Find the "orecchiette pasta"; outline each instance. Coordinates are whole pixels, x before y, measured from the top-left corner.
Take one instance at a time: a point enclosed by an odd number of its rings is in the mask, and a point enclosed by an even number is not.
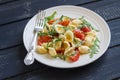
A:
[[[91,32],[87,32],[87,36],[88,35],[95,37],[97,36],[97,32],[94,30],[89,31]]]
[[[69,49],[65,50],[64,54],[68,56],[72,54],[75,50],[74,51],[75,47],[70,47]]]
[[[87,35],[85,38],[85,45],[89,46],[89,47],[94,45],[95,37]]]
[[[80,53],[83,54],[89,53],[90,52],[90,48],[87,46],[81,46],[78,48]]]
[[[48,53],[48,50],[41,46],[37,46],[36,48],[36,52],[43,54]]]
[[[68,30],[69,31],[66,31],[64,35],[65,35],[66,39],[66,41],[70,42],[74,42],[73,41],[74,36],[72,31]]]
[[[60,49],[62,44],[62,41],[58,41],[54,43],[56,44],[54,46],[56,50]]]
[[[57,54],[54,48],[50,47],[48,48],[49,50],[49,54],[52,56],[56,56]]]
[[[73,20],[69,25],[70,26],[77,27],[83,22],[81,20],[77,19]]]
[[[66,40],[66,36],[62,34],[61,35],[60,33],[59,38],[61,38],[63,42],[64,41]]]
[[[64,27],[58,24],[56,24],[55,27],[56,32],[59,33],[64,33],[66,31],[62,28]]]
[[[64,40],[63,45],[64,49],[66,50],[70,48],[70,46],[69,42],[65,41]]]

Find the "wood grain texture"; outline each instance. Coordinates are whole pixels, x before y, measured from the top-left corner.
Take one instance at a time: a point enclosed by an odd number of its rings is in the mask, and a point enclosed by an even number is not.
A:
[[[112,47],[116,45],[120,45],[120,26],[119,28],[120,24],[120,19],[119,19],[112,21],[108,22],[109,27],[110,25],[111,36],[111,40],[110,47]]]
[[[17,23],[7,25],[0,27],[0,49],[1,49],[13,46],[18,45],[23,43],[23,39],[22,41],[23,37],[23,31],[25,26],[28,21],[29,20],[22,20],[24,21],[15,22]]]
[[[0,0],[0,5],[8,3],[15,1],[17,0]]]
[[[120,18],[120,4],[119,6],[120,2],[119,0],[103,0],[98,2],[85,5],[82,6],[90,9],[94,11],[104,18],[106,20],[108,20],[116,18]]]
[[[17,46],[19,47],[12,48],[5,50],[1,50],[0,53],[0,80],[4,78],[11,77],[9,76],[14,76],[18,74],[24,73],[30,71],[35,70],[39,68],[40,69],[41,67],[41,70],[45,67],[47,66],[41,64],[36,61],[35,62],[35,63],[29,66],[25,66],[24,62],[23,61],[26,54],[27,53],[24,47],[25,46]]]
[[[1,17],[0,21],[0,25],[3,24],[13,22],[17,20],[21,20],[21,19],[33,16],[36,12],[38,12],[39,9],[45,9],[53,6],[62,5],[66,5],[64,4],[71,5],[75,5],[85,3],[92,1],[93,0],[77,0],[75,1],[71,0],[73,1],[65,0],[17,0],[19,1],[12,2],[12,3],[0,6],[0,19]]]
[[[14,78],[8,79],[9,80],[57,80],[55,79],[60,80],[67,80],[65,79],[70,80],[110,80],[118,76],[120,76],[120,63],[119,59],[120,53],[119,55],[120,50],[120,46],[112,48],[111,48],[106,51],[106,52],[101,58],[94,62],[84,67],[84,66],[79,68],[71,69],[60,69],[52,68],[48,67],[48,68],[41,72],[41,68],[39,72],[39,70],[22,75],[19,76]]]

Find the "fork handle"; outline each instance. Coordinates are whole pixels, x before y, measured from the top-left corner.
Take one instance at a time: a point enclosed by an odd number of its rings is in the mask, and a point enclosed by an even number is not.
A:
[[[37,37],[37,33],[39,32],[36,32],[32,42],[32,44],[30,48],[30,52],[28,52],[24,60],[25,65],[31,65],[34,61],[33,53],[35,49],[35,44]]]
[[[25,65],[31,65],[34,61],[33,52],[35,51],[33,49],[28,53],[27,54],[24,60]]]
[[[32,42],[31,46],[34,50],[35,48],[35,47],[37,36],[38,32],[35,32],[35,35]]]

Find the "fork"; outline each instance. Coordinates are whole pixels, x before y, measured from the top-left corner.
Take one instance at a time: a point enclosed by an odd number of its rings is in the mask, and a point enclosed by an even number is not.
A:
[[[42,10],[39,10],[38,14],[36,16],[35,26],[34,30],[35,32],[34,37],[32,41],[32,43],[30,47],[30,49],[26,56],[24,60],[25,65],[30,65],[34,62],[34,58],[33,54],[35,50],[35,44],[37,37],[38,32],[42,30],[44,25],[44,19],[46,12]]]

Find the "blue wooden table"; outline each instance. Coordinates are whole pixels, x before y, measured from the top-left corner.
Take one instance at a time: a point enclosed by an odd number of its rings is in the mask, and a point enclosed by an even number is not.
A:
[[[0,80],[4,79],[7,80],[110,80],[114,79],[116,80],[120,80],[120,0],[0,0]],[[31,17],[35,15],[39,9],[45,9],[51,7],[56,6],[59,5],[74,5],[84,7],[90,9],[94,11],[100,15],[105,19],[109,26],[111,31],[111,42],[108,49],[103,56],[96,61],[86,66],[72,69],[60,69],[49,67],[35,61],[35,63],[29,66],[25,66],[23,62],[23,60],[27,52],[23,44],[23,40],[22,39],[23,35],[23,31],[27,23],[31,18]]]

